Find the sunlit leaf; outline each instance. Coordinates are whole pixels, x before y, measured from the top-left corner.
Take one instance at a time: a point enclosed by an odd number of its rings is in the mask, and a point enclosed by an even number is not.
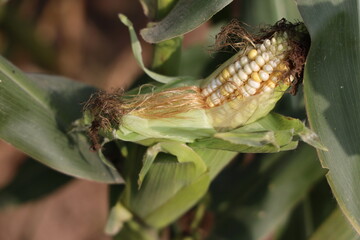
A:
[[[356,231],[360,234],[360,187],[359,183],[360,177],[360,150],[359,146],[360,140],[360,76],[359,72],[360,58],[359,38],[360,38],[358,1],[333,0],[329,1],[321,0],[298,0],[299,9],[311,36],[312,41],[305,71],[304,87],[307,112],[311,127],[317,132],[320,138],[329,151],[319,151],[318,155],[324,168],[330,169],[327,175],[329,183],[341,209]]]
[[[345,218],[342,213],[339,209],[337,209],[333,211],[333,212],[323,223],[309,239],[312,240],[334,239],[339,240],[359,240],[360,238],[359,234],[355,231]]]
[[[66,174],[82,178],[98,181],[113,183],[115,182],[119,183],[123,180],[116,171],[104,165],[96,153],[89,151],[90,147],[87,137],[83,133],[71,132],[71,123],[81,116],[81,104],[87,99],[94,89],[83,84],[77,83],[64,78],[38,75],[26,75],[19,70],[3,58],[0,58],[0,137],[25,153],[48,166]]]

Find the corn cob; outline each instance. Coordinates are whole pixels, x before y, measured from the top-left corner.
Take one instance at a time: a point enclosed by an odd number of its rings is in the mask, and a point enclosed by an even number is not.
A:
[[[220,73],[208,81],[206,85],[202,87],[201,93],[206,99],[207,106],[211,108],[232,100],[236,98],[241,99],[245,98],[266,92],[271,92],[278,85],[280,81],[283,83],[289,83],[295,78],[291,75],[283,78],[284,74],[288,72],[289,68],[284,60],[287,52],[292,49],[288,43],[288,35],[285,31],[279,33],[275,33],[271,39],[265,39],[260,43],[253,46],[249,44],[244,51],[237,56],[230,65],[222,69]]]

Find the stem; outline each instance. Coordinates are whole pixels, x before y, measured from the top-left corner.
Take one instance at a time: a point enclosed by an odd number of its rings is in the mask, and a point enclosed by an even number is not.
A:
[[[157,72],[165,75],[174,76],[178,74],[179,70],[179,64],[181,56],[182,37],[177,37],[172,39],[168,40],[155,44],[154,49],[153,61],[152,65],[152,69]],[[156,15],[156,21],[160,21],[162,19],[167,15],[177,2],[179,0],[158,0]]]

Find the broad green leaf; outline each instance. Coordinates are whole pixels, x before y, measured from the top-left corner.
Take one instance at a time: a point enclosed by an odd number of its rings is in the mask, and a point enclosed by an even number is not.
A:
[[[190,163],[194,164],[195,171],[193,176],[191,178],[199,176],[205,173],[207,169],[206,165],[202,159],[193,149],[189,147],[185,144],[180,142],[168,141],[160,142],[148,148],[146,153],[145,153],[143,162],[143,166],[139,174],[139,180],[138,182],[140,187],[143,180],[150,167],[155,159],[159,152],[165,152],[177,157],[177,161],[180,163]]]
[[[182,77],[178,76],[174,77],[167,76],[154,72],[147,68],[145,66],[142,59],[142,49],[139,41],[136,34],[132,23],[125,15],[119,13],[119,17],[122,23],[128,27],[129,29],[130,36],[131,40],[131,44],[134,56],[139,65],[148,76],[157,81],[163,83],[168,83],[173,82],[177,80],[185,80],[192,79],[194,78],[188,77]]]
[[[254,26],[262,25],[267,24],[273,24],[278,21],[282,18],[285,18],[290,21],[297,21],[301,20],[300,14],[296,6],[295,1],[291,0],[265,0],[267,1],[261,0],[245,0],[240,11],[240,15],[242,19],[244,19],[245,23]]]
[[[309,239],[312,240],[336,239],[337,240],[359,240],[360,238],[359,234],[354,230],[343,215],[341,211],[337,208],[323,223]]]
[[[318,180],[323,177],[325,171],[320,166],[317,160],[315,151],[309,146],[303,145],[296,151],[279,153],[272,155],[268,155],[261,159],[254,159],[246,169],[242,163],[234,164],[220,175],[218,180],[214,182],[211,190],[213,197],[216,223],[215,228],[210,239],[222,239],[233,240],[252,239],[264,239],[280,227],[297,203],[299,203]]]
[[[81,116],[81,104],[87,99],[94,89],[82,84],[74,82],[64,78],[38,75],[26,75],[14,66],[4,59],[0,57],[0,137],[6,141],[35,159],[52,168],[64,173],[74,176],[91,180],[112,183],[119,183],[123,181],[118,172],[104,165],[96,153],[89,151],[90,147],[87,137],[83,133],[71,132],[71,123]]]
[[[196,176],[194,164],[190,163],[179,163],[175,161],[168,160],[172,158],[168,155],[159,155],[157,160],[152,165],[145,177],[140,190],[137,185],[131,184],[126,186],[134,188],[130,190],[125,190],[122,201],[124,205],[142,219],[149,225],[155,227],[162,227],[173,221],[185,211],[195,204],[205,193],[210,182],[208,174],[204,174],[199,177]],[[137,182],[137,179],[132,179],[133,181]]]
[[[359,72],[360,60],[360,54],[359,41],[360,37],[359,18],[359,2],[355,0],[333,0],[329,1],[321,0],[298,0],[299,10],[310,33],[312,40],[305,71],[304,86],[306,105],[309,121],[313,130],[318,133],[320,138],[329,150],[328,152],[319,151],[318,155],[324,168],[329,170],[327,177],[329,183],[341,209],[356,231],[360,233],[360,151],[360,120],[360,76]]]
[[[166,17],[159,22],[151,24],[149,27],[141,30],[141,34],[145,41],[152,43],[160,42],[175,37],[180,36],[196,28],[201,24],[207,21],[215,14],[233,1],[231,0],[201,0],[193,1],[183,0],[179,0],[178,2]]]
[[[191,162],[187,162],[179,163],[175,156],[162,153],[158,154],[154,162],[149,169],[139,190],[137,182],[138,178],[138,172],[141,167],[136,155],[140,153],[138,149],[135,152],[135,156],[131,154],[128,162],[127,173],[130,177],[126,178],[127,183],[126,188],[121,198],[121,203],[137,216],[141,217],[147,224],[156,228],[165,226],[173,221],[191,207],[206,193],[211,179],[215,177],[218,173],[237,153],[220,150],[202,149],[194,149],[196,153],[196,158],[202,159],[206,164],[208,171],[202,174],[196,173],[196,165]],[[178,157],[187,155],[186,150],[179,149]],[[183,158],[188,161],[193,159],[189,158]],[[194,151],[189,153],[194,156]],[[184,150],[184,154],[179,152]]]

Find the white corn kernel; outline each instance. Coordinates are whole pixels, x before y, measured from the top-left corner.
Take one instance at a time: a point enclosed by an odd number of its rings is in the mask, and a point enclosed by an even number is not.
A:
[[[271,40],[271,41],[273,45],[276,44],[276,39],[273,37]]]
[[[267,81],[269,78],[269,74],[267,72],[260,70],[259,73],[259,75],[262,81]]]
[[[244,72],[249,75],[250,74],[252,73],[252,68],[251,70],[250,64],[246,64],[244,67]]]
[[[277,47],[277,51],[279,51],[279,52],[284,50],[284,46],[281,44],[280,43]]]
[[[243,81],[237,76],[239,75],[235,75],[232,77],[232,81],[238,86],[239,86],[243,85]]]
[[[270,46],[270,50],[274,55],[276,52],[276,47],[273,45]]]
[[[234,85],[229,82],[224,85],[224,89],[229,93],[232,93],[236,88]]]
[[[220,104],[221,102],[221,100],[219,99],[217,94],[216,93],[212,93],[214,94],[210,95],[210,98],[213,104],[216,105]]]
[[[208,88],[206,88],[202,89],[202,92],[201,92],[203,96],[205,96],[209,95],[209,93],[207,89]]]
[[[260,49],[263,53],[264,52],[267,50],[264,44],[262,44],[260,45]]]
[[[247,84],[244,86],[244,87],[246,91],[247,92],[251,95],[254,95],[256,93],[256,89]]]
[[[268,86],[265,86],[262,88],[263,92],[269,92],[273,90],[273,89]]]
[[[229,73],[232,75],[234,75],[236,72],[235,65],[233,64],[231,64],[228,68]]]
[[[261,85],[260,82],[258,82],[250,78],[247,83],[248,85],[255,89],[258,89],[260,86]]]
[[[263,70],[269,73],[272,73],[273,69],[273,67],[271,65],[267,64],[263,66]]]
[[[242,66],[246,65],[249,61],[247,57],[246,56],[242,56],[244,57],[241,57],[240,62]]]
[[[265,63],[265,61],[263,57],[261,56],[257,56],[255,60],[256,62],[260,67],[264,65]]]
[[[236,61],[234,65],[235,65],[236,72],[237,71],[240,69],[241,69],[241,65],[239,61]]]
[[[265,39],[264,42],[265,47],[268,48],[271,46],[271,41],[269,39]]]
[[[256,72],[260,70],[259,64],[258,66],[257,63],[254,61],[253,60],[250,64],[251,69]]]
[[[270,60],[270,57],[268,53],[267,52],[264,52],[263,54],[262,52],[262,56],[266,63],[267,62]]]
[[[243,85],[240,89],[240,93],[245,97],[249,97],[251,95],[246,91],[244,86]]]
[[[245,70],[240,70],[237,75],[238,75],[239,78],[243,81],[244,81],[248,79],[248,75],[243,71]]]
[[[217,81],[212,80],[209,86],[210,86],[211,89],[214,90],[217,88],[219,88],[217,87],[221,85],[222,84],[218,84]]]

